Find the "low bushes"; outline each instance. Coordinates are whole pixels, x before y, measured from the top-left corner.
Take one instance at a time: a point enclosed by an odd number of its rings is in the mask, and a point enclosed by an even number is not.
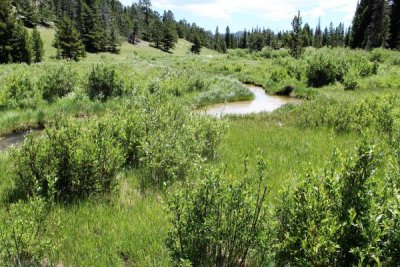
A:
[[[108,98],[122,95],[123,89],[123,83],[119,78],[115,69],[115,68],[98,65],[93,67],[88,76],[88,80],[86,88],[88,96],[91,100],[95,100],[106,101]]]
[[[168,205],[172,227],[167,240],[167,244],[171,251],[173,257],[177,264],[184,259],[191,266],[237,266],[256,265],[260,266],[266,263],[263,256],[264,250],[262,241],[266,232],[266,210],[265,199],[267,195],[267,189],[264,185],[264,178],[265,162],[259,161],[258,189],[254,190],[245,182],[233,184],[224,179],[222,173],[209,171],[202,173],[197,173],[197,177],[204,176],[197,188],[193,190],[189,189],[178,190],[168,201]]]
[[[77,83],[77,76],[75,72],[69,67],[62,66],[54,69],[49,69],[40,79],[38,83],[38,87],[40,92],[41,92],[43,97],[46,101],[51,102],[58,98],[61,98],[74,91],[75,87]]]
[[[50,254],[58,251],[60,245],[62,240],[56,239],[55,234],[60,228],[59,221],[56,220],[50,221],[48,215],[50,209],[49,204],[42,199],[38,198],[32,198],[29,203],[20,202],[10,205],[9,209],[4,212],[0,211],[0,265],[5,266],[49,266],[56,263],[50,261]]]
[[[291,265],[298,266],[308,265],[315,266],[372,266],[376,265],[395,266],[400,258],[399,244],[399,221],[400,217],[398,191],[399,193],[398,158],[388,149],[383,149],[365,142],[359,146],[356,153],[348,157],[344,157],[337,154],[332,161],[323,172],[308,172],[293,189],[286,189],[280,196],[280,201],[275,210],[276,227],[275,232],[276,239],[271,241],[274,245],[276,263],[281,266]]]
[[[339,50],[333,52],[323,49],[314,52],[310,54],[307,60],[307,68],[306,72],[307,82],[309,86],[320,87],[331,84],[335,82],[343,82],[348,72],[350,71],[358,77],[365,77],[376,74],[378,66],[377,63],[371,63],[366,56],[359,53],[346,50],[343,51]]]
[[[122,162],[121,150],[119,144],[113,139],[109,128],[104,123],[95,123],[84,126],[80,124],[62,123],[56,124],[54,128],[46,130],[45,137],[35,139],[31,136],[20,149],[14,153],[14,172],[17,177],[16,183],[17,189],[22,195],[32,196],[36,194],[46,198],[64,202],[69,202],[86,198],[92,195],[110,192],[116,184],[116,175],[120,170]]]
[[[0,91],[0,109],[30,109],[34,108],[39,104],[40,100],[34,82],[24,74],[19,73],[14,75],[7,79],[3,91]]]
[[[378,97],[369,97],[355,101],[330,99],[321,98],[311,102],[307,102],[293,109],[291,114],[297,119],[295,123],[303,127],[331,127],[338,132],[342,132],[355,131],[359,133],[367,129],[370,129],[387,136],[390,136],[395,133],[395,122],[400,120],[400,114],[398,109],[399,101],[397,96],[391,94]]]
[[[143,183],[160,185],[166,183],[184,179],[194,166],[206,160],[210,160],[214,159],[217,147],[221,140],[224,127],[223,123],[217,123],[215,119],[193,115],[189,109],[183,108],[169,101],[163,103],[159,96],[153,96],[138,102],[135,108],[123,113],[120,117],[120,121],[113,129],[118,129],[117,138],[121,144],[124,152],[126,163],[129,165],[138,166],[142,173]]]
[[[123,167],[138,167],[142,175],[143,185],[159,185],[185,179],[193,167],[205,160],[214,158],[217,146],[221,140],[224,127],[213,119],[194,115],[187,109],[179,106],[170,101],[160,100],[160,95],[145,98],[132,107],[120,112],[86,124],[65,122],[57,123],[53,128],[47,129],[44,137],[34,139],[29,137],[22,147],[14,153],[13,157],[16,180],[16,193],[24,197],[38,194],[46,198],[64,202],[69,202],[112,191],[117,183],[116,177]]]

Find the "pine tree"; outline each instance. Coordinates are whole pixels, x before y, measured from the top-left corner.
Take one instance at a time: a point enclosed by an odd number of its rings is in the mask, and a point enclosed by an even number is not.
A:
[[[99,15],[94,3],[89,2],[91,4],[82,3],[82,18],[83,20],[80,26],[81,32],[80,32],[86,51],[94,53],[104,51],[106,50],[107,38],[106,32],[99,19]]]
[[[15,29],[15,17],[12,11],[12,6],[10,0],[1,0],[0,3],[0,64],[4,63],[8,63],[12,61],[12,47],[11,43],[13,38],[13,34]]]
[[[43,46],[43,42],[39,32],[35,27],[33,31],[32,30],[31,41],[33,56],[33,61],[36,63],[41,62],[43,58],[44,53]]]
[[[352,42],[351,48],[365,48],[368,40],[368,28],[371,23],[372,17],[372,9],[376,0],[362,0],[357,6],[355,16],[353,20],[352,34],[351,38]]]
[[[292,22],[292,27],[293,29],[290,36],[291,36],[290,43],[290,51],[291,55],[295,58],[300,58],[300,57],[304,50],[303,46],[302,25],[302,18],[299,10],[297,17],[296,15]]]
[[[38,8],[38,20],[40,24],[44,25],[49,26],[48,22],[50,21],[54,21],[54,2],[51,0],[41,0],[43,1],[39,1]]]
[[[327,27],[325,27],[322,38],[322,46],[328,46],[329,42],[329,32]]]
[[[23,21],[25,26],[29,27],[33,27],[37,25],[39,20],[38,9],[36,3],[36,2],[29,0],[16,0],[14,1],[18,11],[21,16],[22,21]]]
[[[390,23],[389,10],[389,6],[387,0],[375,0],[374,5],[372,9],[372,13],[371,22],[368,28],[368,38],[366,46],[369,49],[379,47],[387,47],[387,43],[389,38]]]
[[[145,21],[146,25],[149,25],[150,23],[150,19],[151,5],[152,5],[150,0],[143,0],[142,3],[144,10],[145,17]]]
[[[198,34],[195,34],[193,41],[193,45],[191,47],[191,52],[195,54],[200,54],[201,50],[201,42],[199,37]]]
[[[231,44],[231,37],[230,30],[229,26],[227,26],[225,36],[225,40],[226,48],[230,49],[231,47],[232,49]]]
[[[303,38],[303,46],[307,47],[312,45],[313,35],[312,31],[308,23],[306,23],[303,28],[303,34],[302,32]]]
[[[17,63],[26,63],[30,64],[32,60],[32,52],[28,32],[24,27],[22,23],[18,22],[16,25],[15,30],[13,34],[13,38],[11,43],[12,49],[11,56],[12,54],[12,62]]]
[[[351,27],[349,27],[346,32],[345,37],[345,45],[346,47],[350,47],[351,45],[351,35],[352,35],[351,31]]]
[[[172,12],[168,11],[169,12],[164,12],[163,21],[163,28],[162,26],[163,31],[161,43],[162,49],[167,52],[174,47],[178,40],[178,37],[175,25],[174,16]]]
[[[394,0],[392,1],[391,10],[391,14],[390,18],[391,22],[390,29],[390,35],[389,44],[390,48],[395,49],[400,49],[400,0]]]
[[[315,33],[313,41],[313,46],[317,48],[321,48],[322,46],[322,36],[321,23],[319,18],[318,24],[315,30]]]
[[[247,30],[246,31],[245,29],[242,37],[240,41],[240,48],[243,48],[244,49],[248,47],[247,39],[248,35]]]
[[[64,16],[62,20],[57,24],[57,28],[56,32],[55,41],[53,45],[57,50],[57,58],[78,60],[83,57],[85,57],[85,50],[81,40],[78,32],[74,26],[73,26],[72,22],[68,17]]]
[[[150,24],[150,28],[151,40],[156,48],[160,48],[163,36],[163,25],[162,21],[158,18],[154,18]]]
[[[119,45],[120,47],[120,41],[118,35],[114,26],[112,26],[110,32],[109,40],[109,44],[108,51],[112,53],[117,54],[120,52]]]

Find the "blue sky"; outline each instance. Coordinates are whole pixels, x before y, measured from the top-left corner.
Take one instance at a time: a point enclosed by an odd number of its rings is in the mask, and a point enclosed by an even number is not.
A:
[[[286,30],[291,28],[291,20],[298,10],[302,11],[303,23],[307,22],[314,28],[320,17],[322,26],[328,26],[331,21],[336,25],[343,21],[346,27],[350,26],[356,8],[357,0],[201,0],[152,0],[153,8],[162,14],[163,10],[170,10],[174,12],[176,19],[185,19],[189,22],[194,22],[205,29],[214,31],[217,25],[222,33],[223,32],[228,24],[233,32],[240,31],[244,29],[250,29],[257,26],[261,28],[269,28],[275,31],[280,30]],[[128,0],[119,0],[126,6],[138,1]]]

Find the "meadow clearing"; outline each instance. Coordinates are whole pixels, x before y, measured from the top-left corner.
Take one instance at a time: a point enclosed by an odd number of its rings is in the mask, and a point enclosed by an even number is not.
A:
[[[5,135],[36,128],[46,128],[41,134],[34,134],[21,145],[0,152],[0,260],[24,265],[101,266],[212,266],[223,258],[219,266],[233,266],[244,257],[250,266],[287,265],[334,266],[396,264],[400,258],[399,140],[400,106],[400,53],[383,49],[369,51],[338,48],[307,49],[300,59],[293,59],[285,49],[275,50],[268,48],[252,53],[244,49],[229,50],[225,55],[203,48],[200,55],[190,54],[190,43],[181,39],[171,53],[162,52],[144,42],[134,45],[123,43],[119,54],[89,54],[79,62],[54,60],[55,49],[51,45],[54,35],[53,29],[39,28],[44,41],[45,59],[42,63],[0,65],[0,134]],[[300,105],[287,105],[274,112],[215,118],[197,114],[194,110],[212,104],[253,99],[244,84],[258,85],[270,94],[287,94],[303,100]],[[208,214],[201,207],[210,207]],[[239,207],[235,212],[230,206]]]

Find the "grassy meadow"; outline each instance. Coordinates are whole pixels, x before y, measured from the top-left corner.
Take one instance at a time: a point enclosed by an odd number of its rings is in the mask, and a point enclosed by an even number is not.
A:
[[[122,42],[120,54],[87,54],[86,58],[78,62],[67,62],[54,59],[55,50],[51,45],[54,35],[54,30],[42,28],[40,32],[44,41],[45,59],[42,63],[29,65],[20,64],[0,65],[0,132],[3,136],[11,133],[43,126],[51,131],[47,137],[25,142],[23,151],[38,159],[37,170],[47,162],[53,162],[49,155],[54,151],[54,169],[59,168],[65,158],[56,153],[57,145],[50,140],[65,140],[59,149],[77,164],[93,167],[93,173],[100,169],[95,160],[86,162],[87,153],[94,152],[94,158],[107,160],[104,172],[115,178],[116,185],[106,192],[84,193],[81,199],[66,201],[50,190],[43,193],[48,184],[31,184],[30,196],[45,194],[56,199],[46,215],[43,231],[33,237],[22,236],[21,246],[32,255],[37,255],[43,267],[59,264],[63,266],[177,266],[165,242],[172,227],[167,205],[170,193],[182,187],[196,188],[202,168],[220,168],[229,181],[238,182],[251,174],[250,188],[256,185],[257,158],[262,157],[266,162],[265,173],[267,187],[271,189],[264,203],[272,209],[279,201],[280,191],[293,187],[308,173],[318,173],[332,162],[337,151],[344,155],[351,155],[367,136],[376,143],[381,152],[381,162],[391,162],[400,123],[400,53],[387,50],[357,51],[340,48],[307,49],[304,56],[297,60],[290,57],[288,51],[267,49],[254,53],[243,50],[233,50],[224,55],[204,48],[199,56],[189,53],[190,43],[181,39],[171,53],[165,53],[144,42],[134,45]],[[244,92],[244,82],[261,86],[270,94],[278,93],[287,87],[291,88],[291,95],[302,99],[302,105],[286,106],[270,114],[254,114],[246,116],[229,116],[222,119],[202,118],[190,111],[210,104],[252,99],[252,94]],[[16,192],[27,169],[22,164],[29,161],[17,148],[0,152],[0,220],[29,235],[30,228],[20,223],[18,218],[25,218],[24,212],[11,213],[13,205],[26,205],[26,209],[36,211],[25,202],[23,194]],[[106,98],[102,95],[92,98],[88,95],[89,77],[96,66],[114,71],[114,82],[120,90]],[[45,98],[46,82],[54,80],[71,88],[61,97]],[[382,182],[389,167],[382,163],[376,173],[376,180]],[[92,174],[83,167],[72,171],[67,175]],[[140,144],[136,148],[128,137],[139,133],[137,139]],[[55,170],[45,167],[50,181],[58,182],[52,175]],[[327,80],[324,85],[317,84],[321,75]],[[262,261],[254,255],[253,266]],[[136,117],[138,122],[129,128]],[[7,235],[0,230],[0,238]],[[113,169],[114,164],[122,167]],[[76,138],[81,132],[83,137]]]

